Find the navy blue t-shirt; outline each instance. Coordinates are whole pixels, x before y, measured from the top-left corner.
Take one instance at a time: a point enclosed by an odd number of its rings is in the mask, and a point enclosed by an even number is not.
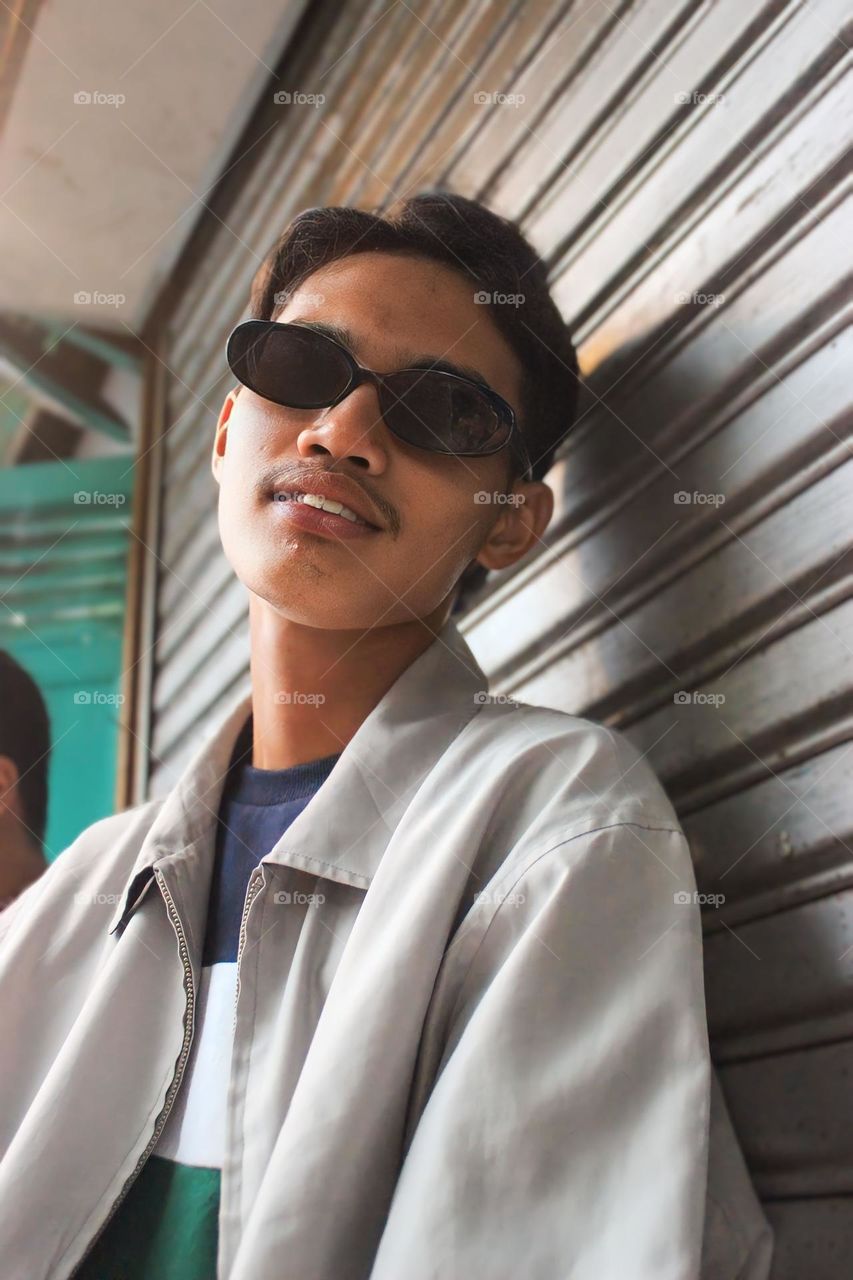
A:
[[[263,770],[251,765],[253,720],[250,716],[235,745],[219,809],[215,860],[207,920],[203,958],[203,966],[236,962],[239,933],[248,883],[252,872],[306,805],[325,780],[340,757],[339,753],[281,770]]]

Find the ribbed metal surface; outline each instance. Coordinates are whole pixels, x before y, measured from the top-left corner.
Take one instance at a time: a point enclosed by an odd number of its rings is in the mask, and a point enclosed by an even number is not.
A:
[[[466,636],[498,689],[622,727],[649,757],[676,802],[693,845],[701,891],[725,895],[724,906],[706,911],[709,1021],[721,1078],[754,1177],[777,1231],[776,1278],[843,1276],[853,1237],[853,1143],[842,1126],[853,1048],[853,884],[851,775],[853,723],[853,602],[851,598],[850,315],[851,184],[848,145],[852,104],[847,0],[600,3],[573,4],[442,4],[341,6],[299,56],[299,87],[326,93],[327,107],[279,122],[253,150],[253,171],[227,192],[195,268],[168,319],[162,350],[173,376],[167,423],[153,720],[152,790],[165,789],[233,689],[249,682],[245,593],[220,555],[209,461],[213,424],[226,388],[222,342],[242,316],[256,263],[293,212],[312,204],[382,203],[426,183],[443,182],[517,219],[549,264],[559,305],[574,327],[589,388],[578,426],[550,478],[558,502],[545,547],[484,593],[465,621]],[[485,110],[473,101],[476,90],[524,94],[524,109]]]

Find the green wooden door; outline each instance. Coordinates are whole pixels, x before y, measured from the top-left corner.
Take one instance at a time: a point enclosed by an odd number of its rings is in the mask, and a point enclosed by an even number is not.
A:
[[[131,454],[92,459],[75,459],[0,469],[0,647],[10,652],[39,684],[50,715],[52,744],[45,852],[51,862],[86,825],[114,811],[117,751],[121,705],[121,671],[133,466]]]

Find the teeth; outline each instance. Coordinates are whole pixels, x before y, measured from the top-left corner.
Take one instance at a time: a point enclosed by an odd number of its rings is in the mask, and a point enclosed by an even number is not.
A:
[[[354,512],[339,502],[316,494],[307,494],[299,492],[291,493],[280,493],[275,495],[277,501],[295,501],[342,516],[351,522],[366,523]]]

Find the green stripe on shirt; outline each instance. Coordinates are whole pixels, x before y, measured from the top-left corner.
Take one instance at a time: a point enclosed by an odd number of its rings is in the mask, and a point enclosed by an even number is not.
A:
[[[152,1154],[85,1260],[74,1280],[215,1280],[218,1237],[218,1216],[220,1193],[220,1170],[183,1165]]]

